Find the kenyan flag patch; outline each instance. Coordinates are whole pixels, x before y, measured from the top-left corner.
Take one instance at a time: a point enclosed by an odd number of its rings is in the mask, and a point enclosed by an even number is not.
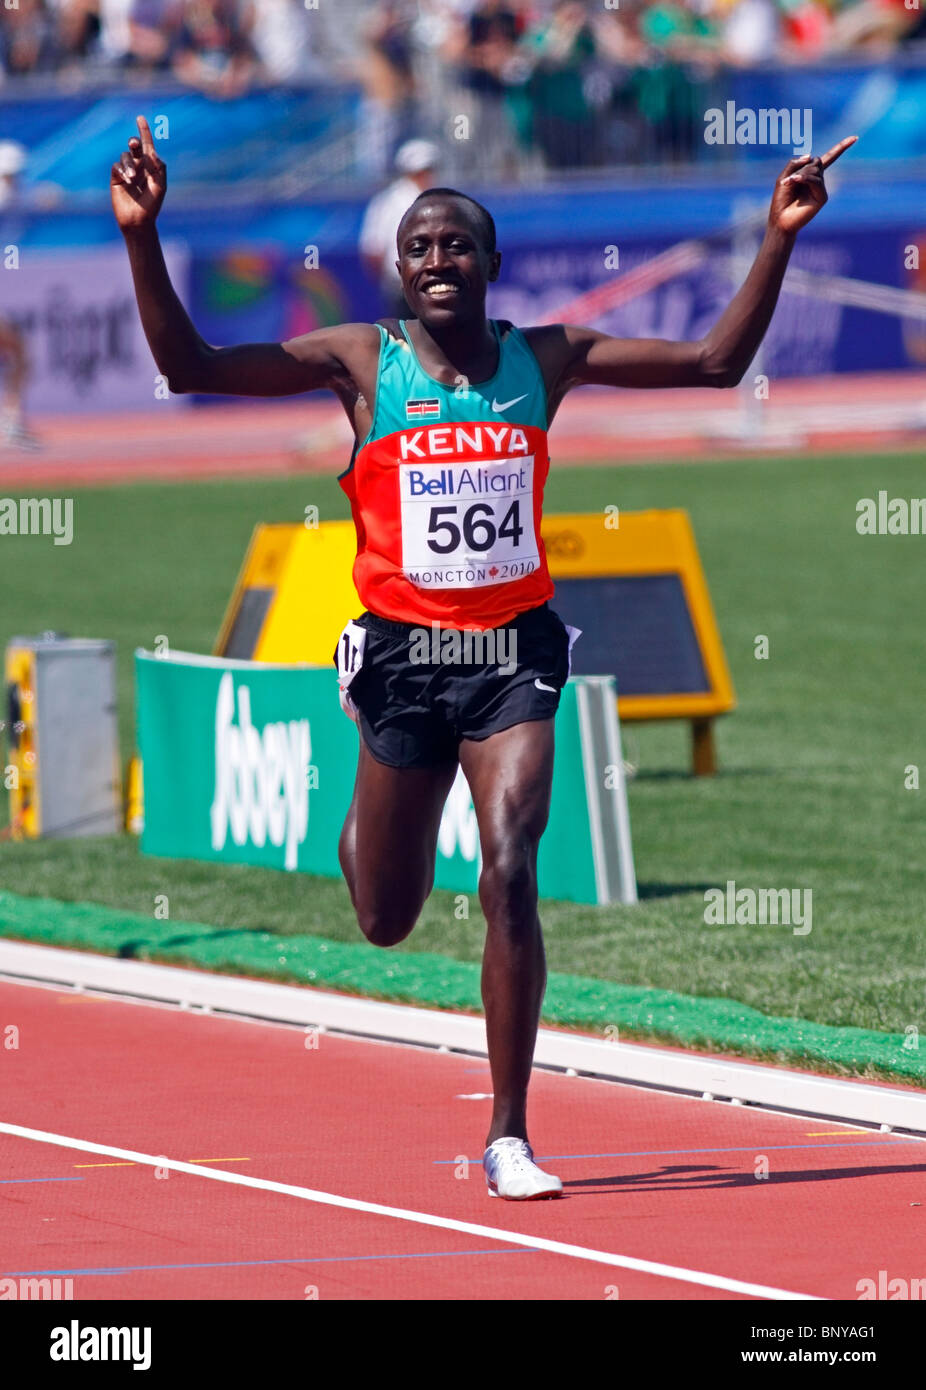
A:
[[[423,399],[406,400],[406,420],[414,420],[432,418],[438,418],[440,414],[440,398],[423,398]]]

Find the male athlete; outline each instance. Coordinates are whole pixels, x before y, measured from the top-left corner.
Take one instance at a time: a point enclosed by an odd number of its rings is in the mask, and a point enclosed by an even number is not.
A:
[[[27,426],[24,403],[29,374],[29,364],[25,336],[22,330],[13,320],[0,317],[0,368],[5,378],[0,404],[0,449],[4,445],[25,450],[34,450],[40,447],[40,442]],[[26,164],[26,148],[14,140],[0,140],[0,222],[12,213],[17,219],[23,204],[19,178]],[[19,230],[3,228],[3,243],[19,240]]]
[[[482,206],[452,189],[424,190],[407,211],[397,231],[398,271],[413,319],[325,328],[285,342],[215,348],[200,337],[172,289],[154,227],[167,180],[145,119],[138,117],[139,132],[110,172],[113,207],[128,250],[143,327],[157,365],[173,391],[280,397],[328,387],[339,396],[357,440],[342,486],[350,499],[359,542],[353,577],[366,612],[346,628],[337,655],[343,704],[357,717],[361,738],[355,793],[340,840],[340,860],[362,931],[373,944],[390,947],[408,936],[431,889],[441,811],[460,764],[471,789],[483,852],[479,891],[487,926],[482,981],[494,1100],[484,1165],[490,1195],[519,1200],[558,1196],[563,1183],[536,1166],[527,1140],[526,1097],[546,974],[537,904],[536,860],[550,802],[555,714],[569,668],[569,634],[547,603],[554,593],[539,535],[550,423],[565,392],[584,384],[630,387],[734,386],[744,374],[769,325],[796,234],[826,202],[823,173],[857,138],[844,139],[821,157],[792,158],[775,184],[764,241],[745,281],[706,338],[696,342],[617,339],[589,329],[561,325],[523,329],[486,319],[485,298],[501,267],[492,218]],[[457,633],[492,632],[515,661],[449,665],[413,660],[414,638],[433,623]]]

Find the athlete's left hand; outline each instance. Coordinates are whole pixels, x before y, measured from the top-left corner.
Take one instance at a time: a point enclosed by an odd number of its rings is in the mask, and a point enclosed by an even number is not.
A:
[[[859,136],[851,136],[840,141],[821,157],[807,155],[790,160],[777,181],[769,212],[769,226],[793,236],[814,217],[828,199],[823,176],[824,171],[849,148],[857,142]]]

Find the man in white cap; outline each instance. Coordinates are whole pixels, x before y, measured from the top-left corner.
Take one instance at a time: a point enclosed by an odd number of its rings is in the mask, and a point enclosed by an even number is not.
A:
[[[394,316],[404,320],[413,316],[406,303],[396,265],[396,233],[402,217],[419,195],[435,183],[435,175],[440,156],[438,147],[428,140],[417,138],[405,142],[397,152],[394,163],[398,177],[371,200],[365,214],[360,237],[360,254],[369,274],[379,284],[386,316]]]
[[[17,141],[5,139],[0,141],[0,210],[13,202],[18,193],[17,182],[18,177],[24,167],[26,154],[25,148]]]
[[[36,449],[39,442],[26,427],[23,410],[23,400],[28,370],[25,342],[22,332],[11,320],[0,317],[0,370],[3,376],[3,389],[0,407],[0,445],[25,449]],[[0,143],[0,214],[14,208],[19,196],[17,180],[25,164],[26,150],[19,142],[3,139]]]

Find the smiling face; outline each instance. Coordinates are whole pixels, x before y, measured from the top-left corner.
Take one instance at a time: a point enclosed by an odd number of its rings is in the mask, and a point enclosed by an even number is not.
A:
[[[399,227],[397,264],[406,300],[411,310],[427,328],[441,329],[484,317],[487,285],[499,277],[500,255],[486,246],[484,229],[477,210],[464,199],[442,195],[416,202],[406,215]]]

